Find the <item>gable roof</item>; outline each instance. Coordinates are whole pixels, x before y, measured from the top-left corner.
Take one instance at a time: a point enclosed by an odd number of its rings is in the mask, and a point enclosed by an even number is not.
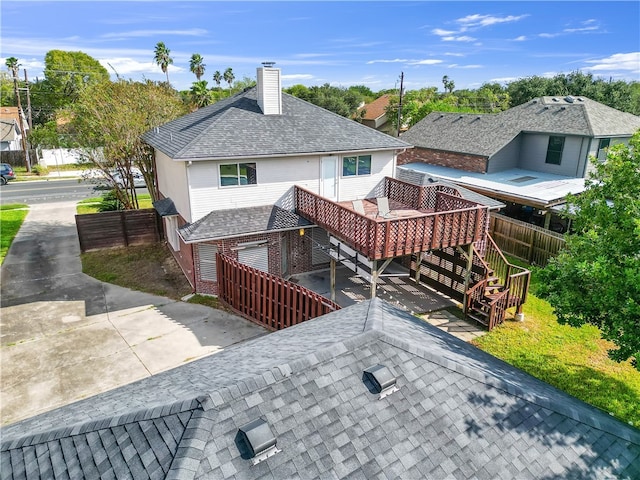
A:
[[[636,478],[640,473],[640,432],[606,414],[376,298],[247,342],[177,368],[2,428],[2,472],[15,478],[96,477],[95,471],[107,478],[365,478],[512,478]],[[253,466],[237,430],[258,417],[265,419],[276,436],[279,453]],[[378,364],[386,365],[397,378],[398,391],[380,400],[363,379],[363,369]]]
[[[540,97],[497,114],[469,114],[432,112],[402,135],[402,139],[418,147],[456,152],[489,157],[496,153],[522,132],[593,137],[631,137],[640,127],[640,117],[632,114],[620,111],[584,97]]]
[[[355,151],[391,150],[408,148],[410,145],[396,138],[374,130],[293,96],[282,93],[282,115],[264,115],[257,103],[257,86],[179,118],[144,134],[143,139],[150,145],[175,160],[195,160],[247,158]]]
[[[385,115],[386,115],[386,108],[389,104],[391,95],[389,94],[385,94],[373,101],[359,108],[358,110],[365,110],[365,115],[361,118],[368,120],[375,120]]]
[[[274,205],[261,206],[220,210],[215,210],[193,223],[185,225],[179,229],[179,234],[186,243],[190,243],[260,233],[291,230],[314,225],[312,223],[293,212]]]

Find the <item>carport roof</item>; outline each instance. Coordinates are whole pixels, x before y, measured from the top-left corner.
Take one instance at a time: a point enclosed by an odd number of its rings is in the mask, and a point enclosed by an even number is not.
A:
[[[374,299],[247,342],[177,368],[2,428],[2,473],[17,478],[81,477],[142,478],[265,478],[318,477],[471,478],[583,478],[597,473],[601,478],[637,478],[640,474],[640,432],[608,415],[382,301]],[[258,417],[268,421],[280,452],[255,466],[248,457],[237,430]],[[363,370],[377,364],[385,365],[397,379],[399,390],[383,399],[371,392],[363,378]]]

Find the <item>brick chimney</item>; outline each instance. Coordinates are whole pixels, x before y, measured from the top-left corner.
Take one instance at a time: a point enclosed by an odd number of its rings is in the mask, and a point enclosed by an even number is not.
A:
[[[259,105],[264,115],[282,115],[282,105],[281,84],[280,69],[273,67],[274,62],[263,62],[263,67],[258,67],[257,72],[257,97]]]

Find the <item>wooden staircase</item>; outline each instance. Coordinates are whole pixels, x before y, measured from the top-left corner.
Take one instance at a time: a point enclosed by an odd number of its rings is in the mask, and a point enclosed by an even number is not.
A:
[[[522,306],[525,302],[530,281],[530,271],[509,263],[488,233],[487,239],[474,245],[474,258],[482,264],[485,275],[465,292],[464,310],[467,317],[485,326],[490,330],[504,321],[507,309],[515,306],[517,314],[522,312]]]

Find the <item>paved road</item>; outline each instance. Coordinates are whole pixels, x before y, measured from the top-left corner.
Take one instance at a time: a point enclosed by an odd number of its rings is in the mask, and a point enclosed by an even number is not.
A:
[[[36,205],[32,207],[1,268],[0,303],[1,334],[0,359],[0,399],[2,424],[11,423],[31,416],[116,387],[218,351],[232,344],[266,333],[263,329],[239,317],[206,307],[141,293],[100,282],[81,273],[80,251],[74,221],[75,205],[74,201]]]

